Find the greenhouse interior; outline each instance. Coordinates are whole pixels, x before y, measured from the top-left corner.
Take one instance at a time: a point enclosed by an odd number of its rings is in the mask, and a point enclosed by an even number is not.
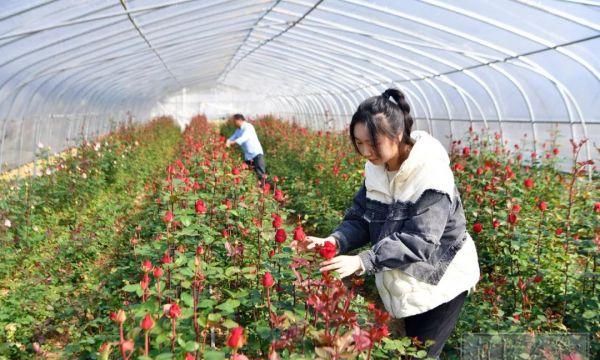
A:
[[[600,1],[583,0],[5,0],[0,7],[0,359],[221,359],[242,360],[265,359],[512,359],[583,360],[600,358],[600,175]]]

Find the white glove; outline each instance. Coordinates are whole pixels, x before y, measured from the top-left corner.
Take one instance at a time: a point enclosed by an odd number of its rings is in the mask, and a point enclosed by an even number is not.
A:
[[[311,236],[307,236],[307,241],[308,239],[309,243],[307,246],[307,249],[313,249],[316,245],[323,246],[326,242],[330,242],[335,245],[337,246],[336,239],[331,236],[324,238],[315,237]]]
[[[321,272],[332,270],[338,272],[340,278],[343,278],[358,272],[364,272],[364,267],[361,260],[359,256],[351,256],[341,255],[325,261],[321,263],[322,267],[320,269]]]

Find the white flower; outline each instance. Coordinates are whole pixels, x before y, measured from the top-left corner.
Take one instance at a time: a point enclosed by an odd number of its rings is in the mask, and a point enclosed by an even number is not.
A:
[[[87,179],[87,174],[85,173],[83,173],[82,176],[83,179]]]
[[[38,146],[39,149],[43,149],[44,147],[43,143],[41,142],[39,142],[37,146]]]
[[[5,219],[4,224],[4,225],[6,228],[10,228],[12,225],[11,221],[9,219]]]
[[[46,175],[50,175],[51,174],[51,170],[49,168],[47,169],[46,169],[45,173]]]

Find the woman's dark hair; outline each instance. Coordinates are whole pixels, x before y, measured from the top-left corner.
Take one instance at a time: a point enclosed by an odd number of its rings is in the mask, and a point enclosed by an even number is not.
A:
[[[238,114],[234,114],[232,117],[233,120],[241,120],[245,121],[245,117],[241,114],[237,113]]]
[[[410,106],[406,100],[404,95],[399,89],[389,88],[380,95],[371,97],[363,101],[353,115],[350,125],[350,137],[356,151],[360,153],[356,142],[356,138],[354,134],[354,129],[357,124],[365,124],[369,132],[372,144],[377,155],[379,156],[379,150],[377,144],[377,135],[381,134],[390,138],[396,139],[398,134],[402,133],[402,143],[413,145],[414,141],[410,137],[411,130],[413,123],[413,119],[410,113]]]

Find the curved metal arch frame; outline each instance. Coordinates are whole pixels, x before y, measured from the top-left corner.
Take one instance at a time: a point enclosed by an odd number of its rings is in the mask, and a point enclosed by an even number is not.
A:
[[[468,105],[468,103],[460,91],[459,93],[460,97],[462,98],[468,113],[471,114],[471,111]],[[338,35],[334,38],[337,40],[341,40],[356,46],[354,43],[344,37]],[[327,36],[334,37],[330,34],[315,31],[309,28],[308,31],[315,32],[321,36],[325,35]],[[390,56],[389,54],[385,54],[379,49],[375,47],[369,47],[368,49],[372,51],[380,52],[384,55]],[[391,62],[386,62],[386,65],[391,68],[397,67],[395,66],[397,65]],[[339,44],[330,42],[328,46],[339,47]],[[370,57],[374,60],[382,61],[381,59],[374,56]],[[451,87],[456,88],[460,87],[456,84],[451,83]],[[380,76],[376,72],[371,72],[372,75]],[[383,82],[388,83],[391,81],[387,79]],[[390,57],[395,57],[402,61],[402,59],[395,56]],[[364,73],[364,71],[371,71],[366,69],[362,69]],[[365,47],[367,46],[361,43],[361,46]],[[321,37],[319,41],[324,41]],[[288,36],[292,36],[291,34]],[[482,116],[484,116],[482,112]]]
[[[423,68],[430,73],[435,73],[435,71],[433,71],[427,67],[423,65],[421,65],[416,62],[408,60],[404,57],[396,56],[398,55],[394,55],[384,54],[397,59],[401,61],[407,62],[418,66]],[[483,85],[484,89],[489,90],[484,86],[483,82],[482,82],[475,77],[474,79],[481,85]],[[482,117],[487,127],[486,119],[484,114],[481,110],[480,112]],[[385,64],[389,67],[393,67],[396,65],[390,62],[388,62]],[[419,54],[434,60],[438,60],[426,54]],[[492,100],[493,104],[495,101],[493,95],[492,95],[488,93],[488,94]],[[385,42],[387,43],[394,46],[399,46],[394,43],[389,42]],[[406,81],[412,82],[414,85],[414,81],[410,81],[410,79],[406,77]],[[458,85],[454,83],[453,82],[452,87],[458,87]],[[497,111],[498,116],[499,116],[498,109],[497,105],[495,108]],[[382,62],[381,58],[375,58],[381,62]],[[322,35],[324,35],[324,33],[318,32],[316,32]],[[370,50],[374,50],[374,48],[370,47]],[[379,23],[378,26],[381,26],[381,23]],[[410,51],[412,51],[412,50],[405,48],[406,49]],[[453,65],[446,64],[446,65],[451,66]],[[390,82],[389,78],[387,81]],[[481,109],[480,106],[479,109]]]
[[[556,47],[556,45],[539,37],[495,20],[461,9],[445,4],[435,0],[419,0],[426,3],[455,12],[464,16],[469,17],[520,36],[527,39],[541,44],[549,48],[552,48],[558,52],[568,57],[580,65],[592,74],[596,80],[600,80],[600,72],[596,71],[591,65],[572,52],[565,48]],[[578,110],[578,114],[584,133],[584,137],[589,138],[585,122],[585,118],[582,113],[573,97],[571,99]],[[588,142],[586,147],[588,157],[592,156]],[[534,131],[534,143],[535,141],[535,133]]]
[[[74,73],[73,76],[86,76],[79,80],[75,83],[85,83],[84,88],[89,87],[96,86],[98,89],[98,91],[107,90],[106,88],[98,87],[96,83],[91,81],[97,78],[106,80],[104,82],[112,82],[114,86],[118,86],[122,84],[116,83],[112,79],[108,79],[104,76],[108,75],[106,73],[98,74],[96,71],[92,74],[86,74],[82,72]],[[133,73],[132,76],[126,78],[124,77],[120,80],[124,81],[128,81],[134,78],[140,80],[138,73]],[[61,82],[57,83],[56,87],[62,87],[64,86],[63,82],[68,79],[64,78]],[[150,76],[154,76],[154,73],[150,73],[146,71],[145,77]],[[200,62],[206,62],[207,58],[197,60]],[[86,91],[84,96],[81,97],[84,98],[88,95]],[[219,55],[217,56],[223,57],[227,55]],[[92,78],[88,78],[87,76],[93,76]],[[158,82],[163,81],[160,78]],[[116,96],[116,93],[111,93],[115,96]],[[69,86],[65,88],[70,89]],[[149,58],[148,61],[152,61]],[[107,89],[112,91],[112,89]],[[227,45],[230,46],[230,44]],[[212,59],[207,60],[213,60]]]
[[[393,46],[403,48],[409,51],[415,52],[422,56],[429,58],[435,61],[440,62],[448,66],[457,69],[461,67],[457,65],[444,60],[436,56],[432,56],[424,52],[405,45],[404,44],[400,45],[396,42],[377,38],[377,40],[381,41]],[[480,86],[482,86],[487,93],[495,107],[498,120],[501,122],[502,118],[497,101],[493,93],[481,79],[470,72],[465,71],[466,75],[474,79]],[[322,8],[323,11],[328,11],[357,20],[372,23],[368,18],[359,16],[346,14],[332,9]],[[343,27],[332,23],[327,23],[327,25],[332,26],[342,31],[348,31],[352,32],[352,28]],[[395,31],[400,31],[396,28],[379,22],[375,25]],[[403,30],[402,33],[410,33],[412,37],[417,34]],[[472,56],[468,56],[472,59],[479,61],[482,61]],[[519,90],[521,90],[519,86],[515,84]],[[360,32],[360,34],[365,34],[364,32]],[[420,37],[424,38],[426,37],[421,35]],[[434,41],[432,38],[428,41]],[[431,73],[435,73],[435,71],[430,71]],[[522,96],[525,94],[521,91]],[[321,21],[316,19],[315,19],[315,21]],[[376,36],[372,36],[371,37],[376,38]],[[527,102],[527,99],[523,99]]]
[[[468,112],[471,113],[469,108],[468,103],[460,91],[459,94],[462,97]],[[377,76],[381,76],[381,75],[373,71],[366,69],[361,69],[364,71],[369,71],[372,75]],[[351,42],[343,37],[339,37],[339,36],[335,39],[350,43]],[[338,43],[328,42],[328,46],[340,47]],[[298,35],[298,31],[293,34],[291,33],[287,36],[292,37]],[[390,62],[386,64],[390,67],[397,66]],[[372,59],[376,59],[381,61],[382,60],[374,56],[373,55]],[[376,48],[372,48],[369,50],[380,51]],[[451,84],[452,87],[455,88],[459,85]],[[331,35],[317,32],[321,35]],[[437,87],[436,86],[437,93],[441,93]],[[390,82],[390,79],[386,79],[386,82]],[[323,38],[319,38],[320,41],[323,41]],[[310,28],[309,31],[314,31]],[[314,36],[313,39],[317,39]],[[471,100],[475,102],[473,98]],[[447,104],[447,101],[444,103]],[[351,44],[355,45],[354,43]]]
[[[49,59],[56,56],[56,54],[51,57],[42,58],[35,63],[23,69],[24,71],[34,65],[41,63],[43,63]],[[85,48],[90,46],[83,45],[58,53],[60,54],[64,54],[75,51],[81,48]],[[114,45],[122,42],[124,40],[120,40],[115,42],[105,45],[99,48],[109,48]],[[117,35],[130,33],[130,30],[124,30],[116,33]],[[204,14],[200,17],[193,20],[206,18],[215,14],[206,15]],[[116,35],[114,33],[100,39],[108,39]],[[257,6],[255,5],[246,5],[238,9]],[[185,13],[173,15],[169,18],[175,18]],[[12,77],[11,77],[0,86],[0,88],[4,86]],[[201,7],[194,10],[204,10],[208,7]],[[231,2],[231,0],[228,0],[217,5],[221,5],[225,3]],[[137,35],[129,37],[132,40],[139,36]],[[226,11],[221,10],[223,11],[217,12],[217,14],[226,13]],[[118,21],[112,24],[119,23],[126,20],[124,19]],[[167,26],[161,28],[155,31],[159,31],[165,28],[170,28]],[[82,33],[85,34],[90,33],[90,30],[87,30]],[[95,48],[89,51],[93,52],[98,50],[98,48]],[[165,19],[154,21],[154,23],[158,23]],[[71,38],[80,36],[84,36],[81,33]],[[56,45],[58,43],[52,43],[50,46]],[[102,30],[102,27],[97,30],[99,31]],[[17,73],[12,76],[19,75]],[[106,24],[102,25],[105,26]],[[92,30],[95,31],[96,29]]]
[[[444,31],[495,50],[505,54],[510,55],[531,66],[530,70],[532,70],[547,78],[552,83],[556,85],[563,98],[571,123],[572,121],[572,114],[570,106],[564,91],[567,88],[544,69],[544,68],[535,62],[525,57],[518,56],[509,50],[505,49],[498,45],[479,39],[474,36],[443,26],[433,23],[429,21],[385,8],[376,5],[368,4],[358,0],[339,0],[341,1],[363,6],[386,13],[405,18],[423,25],[431,27],[441,31]],[[579,108],[570,92],[568,92],[568,96],[578,110]],[[580,111],[578,111],[579,118],[582,118]],[[574,130],[572,127],[572,133],[574,136]],[[586,128],[582,123],[582,127]],[[559,84],[563,86],[558,86]]]
[[[511,0],[521,4],[527,6],[537,9],[556,16],[561,17],[579,25],[584,26],[591,29],[595,31],[600,31],[600,25],[596,24],[564,12],[543,4],[529,0]],[[600,3],[596,4],[600,6]]]
[[[114,45],[120,43],[118,42],[113,42],[115,43],[110,43],[106,45],[101,47],[102,48],[109,48]],[[46,59],[42,59],[39,61],[34,64],[36,65],[39,63],[44,63],[44,62],[47,58]],[[5,85],[7,81],[10,81],[10,77],[4,84],[0,85],[0,89]],[[130,45],[126,45],[122,48],[118,50],[121,50],[125,49]],[[93,49],[89,51],[89,53],[93,53],[93,52],[98,49]],[[125,65],[118,64],[119,68]],[[113,34],[110,35],[105,38],[110,38]],[[118,33],[119,34],[125,33],[125,31]],[[137,59],[136,63],[139,63],[139,59]],[[144,49],[143,52],[146,52],[148,50]],[[51,67],[46,67],[46,69],[53,68]],[[77,55],[74,58],[78,58],[76,57],[81,55]],[[115,51],[113,48],[111,51]],[[30,67],[28,67],[24,69],[28,69]],[[71,60],[72,58],[71,58],[67,60]],[[18,72],[17,74],[14,75],[18,75]],[[139,52],[142,53],[142,51]]]
[[[377,72],[372,71],[372,75],[377,76],[381,76],[379,77],[386,78],[381,75],[376,73]],[[355,64],[348,62],[347,62],[350,67],[352,67],[356,66]],[[274,44],[272,44],[271,47],[271,49],[276,45]],[[290,33],[288,36],[292,36]],[[389,79],[385,78],[389,81],[391,80]],[[339,62],[337,64],[339,67]],[[330,95],[334,95],[332,94],[330,93]],[[319,59],[322,59],[322,55],[321,58]],[[307,51],[303,52],[306,53],[306,52]],[[342,94],[343,96],[343,93]],[[425,100],[426,102],[426,99]]]
[[[415,86],[423,97],[424,101],[426,101],[427,108],[430,114],[432,113],[431,108],[431,106],[427,100],[427,98],[424,93],[422,89],[418,85],[411,81],[412,85]],[[450,113],[448,103],[445,98],[445,97],[436,85],[433,90],[439,94],[444,100],[444,104],[446,105],[446,109],[449,115]],[[376,76],[378,75],[376,72],[368,70],[372,73],[371,74]],[[389,63],[390,68],[391,67],[396,65],[395,64]],[[431,131],[432,128],[431,123],[429,123],[429,127]],[[386,79],[386,81],[390,81],[391,83],[391,79]],[[345,30],[343,29],[339,29],[343,31]]]

